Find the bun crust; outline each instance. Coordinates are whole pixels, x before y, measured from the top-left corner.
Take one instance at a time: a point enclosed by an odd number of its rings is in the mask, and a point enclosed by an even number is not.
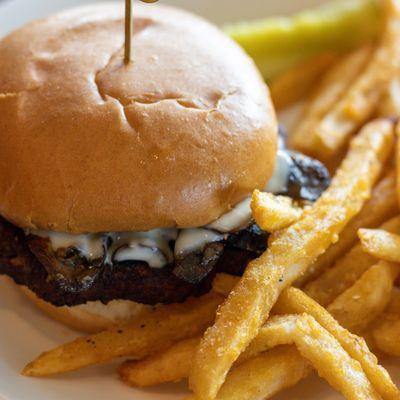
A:
[[[99,302],[95,302],[73,307],[56,307],[51,304],[44,301],[37,297],[34,293],[24,286],[20,286],[21,291],[26,295],[31,302],[43,312],[53,319],[75,330],[85,333],[97,333],[117,325],[127,323],[140,317],[151,310],[151,306],[144,305],[130,301],[124,300],[117,300],[105,305]]]
[[[185,227],[201,226],[214,220],[256,189],[264,186],[272,173],[276,154],[277,124],[267,88],[252,61],[233,41],[207,22],[186,12],[163,6],[135,4],[134,62],[128,65],[123,63],[123,6],[116,3],[86,7],[62,13],[44,20],[34,22],[11,34],[0,42],[0,213],[19,227],[76,233],[114,231],[139,231],[172,226]]]

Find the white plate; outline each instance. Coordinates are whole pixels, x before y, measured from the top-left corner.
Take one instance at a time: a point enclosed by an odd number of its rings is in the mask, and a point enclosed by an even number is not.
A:
[[[90,399],[103,400],[117,399],[156,400],[182,399],[186,394],[184,384],[179,384],[145,390],[136,390],[128,388],[118,381],[115,371],[114,365],[90,368],[84,371],[58,378],[46,379],[30,379],[19,376],[19,372],[24,365],[39,353],[54,346],[75,338],[77,334],[48,319],[31,306],[7,280],[2,278],[0,285],[0,400],[72,400]],[[248,0],[244,2],[240,0],[170,0],[164,2],[181,6],[193,10],[219,23],[277,13],[285,13],[323,2],[323,0]],[[46,15],[53,11],[91,1],[73,0],[0,0],[0,36],[19,26],[29,20]],[[277,400],[301,400],[306,399],[337,400],[343,398],[334,392],[322,381],[315,377],[311,377],[292,389],[276,397]],[[400,377],[400,367],[392,363],[391,370],[394,377]]]

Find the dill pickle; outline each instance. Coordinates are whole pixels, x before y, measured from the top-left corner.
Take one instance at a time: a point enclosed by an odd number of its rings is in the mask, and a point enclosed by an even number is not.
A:
[[[348,50],[361,44],[375,39],[380,32],[382,21],[382,10],[377,0],[339,0],[311,10],[304,11],[291,17],[276,17],[250,22],[242,22],[231,25],[225,27],[225,31],[241,45],[255,61],[266,80],[268,80],[301,62],[323,52],[330,51],[340,52]]]

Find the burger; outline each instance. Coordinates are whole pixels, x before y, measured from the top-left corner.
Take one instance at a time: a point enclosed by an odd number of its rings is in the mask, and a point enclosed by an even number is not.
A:
[[[171,7],[136,5],[133,43],[133,62],[124,63],[124,14],[119,4],[103,4],[71,10],[28,24],[0,41],[0,273],[6,275],[19,285],[34,303],[54,318],[77,329],[93,332],[129,319],[155,304],[184,302],[189,296],[200,296],[210,290],[213,278],[220,272],[241,275],[249,262],[266,250],[268,235],[253,222],[250,206],[252,190],[259,189],[289,196],[299,201],[314,202],[329,184],[328,172],[320,162],[286,149],[284,135],[279,129],[267,87],[252,61],[238,45],[211,24],[191,14]]]

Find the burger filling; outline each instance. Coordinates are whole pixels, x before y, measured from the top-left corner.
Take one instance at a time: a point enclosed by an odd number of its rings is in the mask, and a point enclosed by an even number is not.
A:
[[[242,274],[248,262],[257,257],[266,250],[268,234],[260,229],[251,218],[250,199],[246,199],[229,212],[207,226],[190,229],[158,229],[146,232],[117,232],[98,234],[71,235],[62,233],[39,231],[25,232],[0,218],[0,274],[9,275],[16,283],[27,286],[41,298],[57,306],[72,306],[98,300],[106,303],[115,299],[125,299],[147,304],[181,302],[191,295],[201,295],[209,290],[214,275],[220,271],[236,275]],[[289,196],[299,201],[314,202],[329,185],[329,174],[320,162],[282,148],[278,154],[275,174],[266,187],[266,191]]]

